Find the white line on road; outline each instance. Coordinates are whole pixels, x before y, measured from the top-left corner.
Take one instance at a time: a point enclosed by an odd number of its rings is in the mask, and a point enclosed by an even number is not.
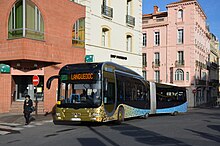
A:
[[[11,133],[11,132],[4,131],[0,131],[0,135],[5,135]]]
[[[17,131],[20,130],[25,129],[23,128],[17,127],[3,126],[0,125],[0,129],[13,130]]]
[[[15,126],[20,126],[22,124],[14,123],[0,123],[0,125]]]

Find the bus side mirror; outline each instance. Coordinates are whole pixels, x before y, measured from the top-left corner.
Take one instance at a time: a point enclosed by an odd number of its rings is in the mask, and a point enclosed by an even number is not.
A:
[[[60,76],[56,75],[57,76],[51,76],[47,81],[46,86],[49,90],[51,86],[51,82],[55,79],[59,79]]]

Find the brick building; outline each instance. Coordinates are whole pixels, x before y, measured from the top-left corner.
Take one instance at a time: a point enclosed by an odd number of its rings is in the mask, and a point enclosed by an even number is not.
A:
[[[76,3],[74,3],[68,0],[47,0],[43,1],[39,0],[1,0],[0,3],[0,55],[1,72],[0,75],[0,87],[1,91],[0,102],[0,113],[9,112],[14,112],[21,113],[24,97],[28,93],[34,101],[37,95],[39,101],[38,106],[38,112],[43,113],[51,110],[56,101],[56,93],[57,83],[53,84],[52,89],[47,90],[45,85],[48,78],[53,75],[58,74],[59,69],[64,65],[70,63],[84,62],[85,52],[85,7]],[[40,80],[38,86],[33,86],[32,79],[33,75],[38,75]],[[4,67],[8,67],[10,70],[4,72]]]

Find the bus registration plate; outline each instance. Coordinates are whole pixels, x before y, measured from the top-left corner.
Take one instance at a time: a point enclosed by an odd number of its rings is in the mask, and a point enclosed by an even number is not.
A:
[[[71,121],[81,121],[81,118],[71,118]]]

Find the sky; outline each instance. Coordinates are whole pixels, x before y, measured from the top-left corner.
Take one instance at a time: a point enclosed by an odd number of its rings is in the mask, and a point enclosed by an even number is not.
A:
[[[197,0],[205,13],[207,17],[207,23],[209,24],[210,30],[218,39],[220,41],[220,6],[220,0]],[[156,5],[158,6],[160,11],[167,11],[166,6],[168,4],[173,2],[177,2],[181,0],[143,0],[143,14],[149,14],[153,12],[153,6]]]

